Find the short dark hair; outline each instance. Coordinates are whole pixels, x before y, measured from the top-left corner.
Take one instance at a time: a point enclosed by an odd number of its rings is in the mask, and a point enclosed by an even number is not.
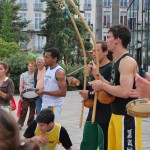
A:
[[[53,58],[57,58],[57,63],[60,59],[60,53],[58,49],[56,48],[48,48],[44,51],[50,53],[51,53],[51,57]]]
[[[39,114],[38,114],[36,119],[37,123],[42,123],[49,124],[50,122],[54,122],[54,117],[55,117],[53,112],[51,112],[53,111],[47,108],[42,110],[41,110]]]
[[[131,32],[129,28],[123,25],[116,25],[112,26],[109,30],[108,33],[111,32],[112,32],[115,39],[118,38],[120,38],[122,41],[122,46],[123,44],[124,48],[128,48],[127,47],[131,40]]]
[[[111,62],[113,59],[112,52],[109,51],[108,50],[107,48],[107,44],[106,41],[102,41],[100,40],[95,42],[97,43],[95,44],[99,44],[100,43],[101,44],[101,48],[103,52],[105,52],[108,51],[108,52],[107,56],[107,57]]]
[[[107,51],[107,45],[105,41],[96,41],[96,44],[101,44],[101,48],[103,52]]]

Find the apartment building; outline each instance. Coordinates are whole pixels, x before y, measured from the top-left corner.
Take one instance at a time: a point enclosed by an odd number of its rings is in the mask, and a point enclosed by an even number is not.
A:
[[[132,0],[128,8],[128,25],[131,30],[132,34],[132,37],[131,42],[129,46],[129,51],[136,59],[138,63],[140,69],[141,75],[143,71],[150,71],[150,1],[148,0]]]
[[[30,39],[29,43],[20,43],[20,46],[22,50],[29,50],[38,52],[42,52],[43,49],[42,49],[45,44],[46,40],[45,37],[40,36],[39,33],[41,29],[41,22],[45,17],[45,13],[43,13],[43,10],[45,10],[46,6],[41,0],[17,0],[17,3],[19,3],[21,7],[18,13],[18,14],[21,18],[21,21],[26,21],[24,20],[30,21],[30,22],[27,27],[23,29],[24,32],[28,32]]]
[[[107,33],[111,25],[122,24],[127,25],[127,9],[129,4],[129,0],[80,0],[80,10],[83,10],[84,12],[83,16],[90,26],[91,25],[92,25],[93,33],[95,37],[96,40],[106,40]],[[88,37],[89,38],[90,38],[89,34]]]
[[[107,33],[110,27],[111,26],[117,24],[122,24],[127,25],[127,8],[129,4],[129,0],[79,0],[80,5],[79,9],[88,24],[91,28],[93,32],[94,36],[96,40],[106,40]],[[45,44],[46,40],[44,36],[43,37],[39,35],[39,33],[41,29],[41,22],[45,17],[43,10],[45,10],[46,6],[41,0],[17,0],[21,7],[18,15],[22,16],[21,17],[21,21],[28,20],[30,21],[28,27],[23,29],[24,32],[28,32],[30,37],[30,40],[28,44],[26,43],[20,43],[21,48],[24,50],[28,49],[32,51],[33,50],[39,52],[41,52],[43,47]],[[87,40],[90,40],[90,35],[91,34],[87,33]]]

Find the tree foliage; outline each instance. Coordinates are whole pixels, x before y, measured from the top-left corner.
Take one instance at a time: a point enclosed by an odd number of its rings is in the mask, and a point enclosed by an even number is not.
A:
[[[47,37],[47,42],[45,48],[50,47],[57,47],[60,51],[65,64],[74,64],[74,60],[75,62],[76,63],[80,63],[81,57],[80,52],[81,54],[81,47],[76,33],[71,21],[68,16],[67,13],[68,10],[66,10],[59,0],[52,0],[48,1],[46,0],[42,0],[47,3],[47,9],[45,10],[46,16],[45,20],[42,23],[43,27],[42,28],[41,34]],[[91,49],[91,45],[90,43],[86,41],[86,35],[85,37],[86,31],[86,30],[83,24],[79,18],[78,18],[76,13],[74,9],[67,3],[69,10],[73,16],[78,28],[81,35],[84,43],[86,42],[86,46],[90,49]],[[77,53],[77,58],[75,61],[74,58],[74,54]],[[75,1],[77,5],[78,5],[77,1]]]
[[[12,8],[7,0],[5,0],[2,5],[3,12],[4,16],[3,14],[2,25],[0,35],[0,37],[6,41],[7,42],[12,42],[13,40],[13,35],[12,20]]]
[[[14,42],[8,42],[10,43],[3,41],[1,38],[0,41],[0,57],[2,58],[6,58],[4,57],[9,58],[11,54],[15,54],[15,53],[20,51],[19,45]]]
[[[18,12],[20,8],[19,4],[16,3],[16,0],[1,0],[0,3],[0,37],[4,39],[5,41],[12,42],[17,42],[15,43],[23,42],[27,42],[29,41],[29,37],[27,33],[23,32],[22,29],[28,25],[29,21],[25,21],[21,22],[20,17],[18,14]]]

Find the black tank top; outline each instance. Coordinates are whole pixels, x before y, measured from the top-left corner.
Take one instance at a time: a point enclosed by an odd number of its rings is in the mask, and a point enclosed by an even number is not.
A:
[[[98,124],[105,123],[103,124],[108,124],[111,116],[111,104],[104,104],[98,101],[97,100],[96,114],[95,118],[95,122],[97,122]],[[112,62],[111,62],[106,65],[102,67],[100,67],[100,72],[103,77],[108,81],[112,80],[111,79],[111,78]],[[87,118],[86,122],[87,121],[91,121],[92,115],[93,110],[91,109],[89,109],[89,112]],[[91,80],[95,80],[93,77]]]
[[[112,113],[120,115],[124,115],[127,114],[126,107],[127,103],[133,100],[135,98],[127,98],[127,99],[119,97],[115,97],[115,101],[113,102],[111,106],[112,110]],[[120,77],[119,66],[121,59],[122,59],[127,56],[128,56],[132,57],[127,53],[125,54],[115,63],[114,63],[112,71],[112,76],[113,84],[116,85],[120,85]],[[135,89],[135,82],[134,80],[133,88]]]

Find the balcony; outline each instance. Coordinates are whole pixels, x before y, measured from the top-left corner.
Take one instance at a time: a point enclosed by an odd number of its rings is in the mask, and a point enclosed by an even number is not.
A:
[[[40,27],[42,26],[40,26],[37,24],[38,25],[34,24],[28,24],[27,28],[26,26],[26,31],[30,33],[37,32],[38,32],[42,29]]]
[[[92,4],[84,4],[84,10],[87,11],[91,11],[92,9]]]
[[[20,7],[20,10],[27,10],[27,3],[19,3]]]
[[[41,3],[35,3],[34,6],[34,10],[37,11],[43,11],[43,4]]]

